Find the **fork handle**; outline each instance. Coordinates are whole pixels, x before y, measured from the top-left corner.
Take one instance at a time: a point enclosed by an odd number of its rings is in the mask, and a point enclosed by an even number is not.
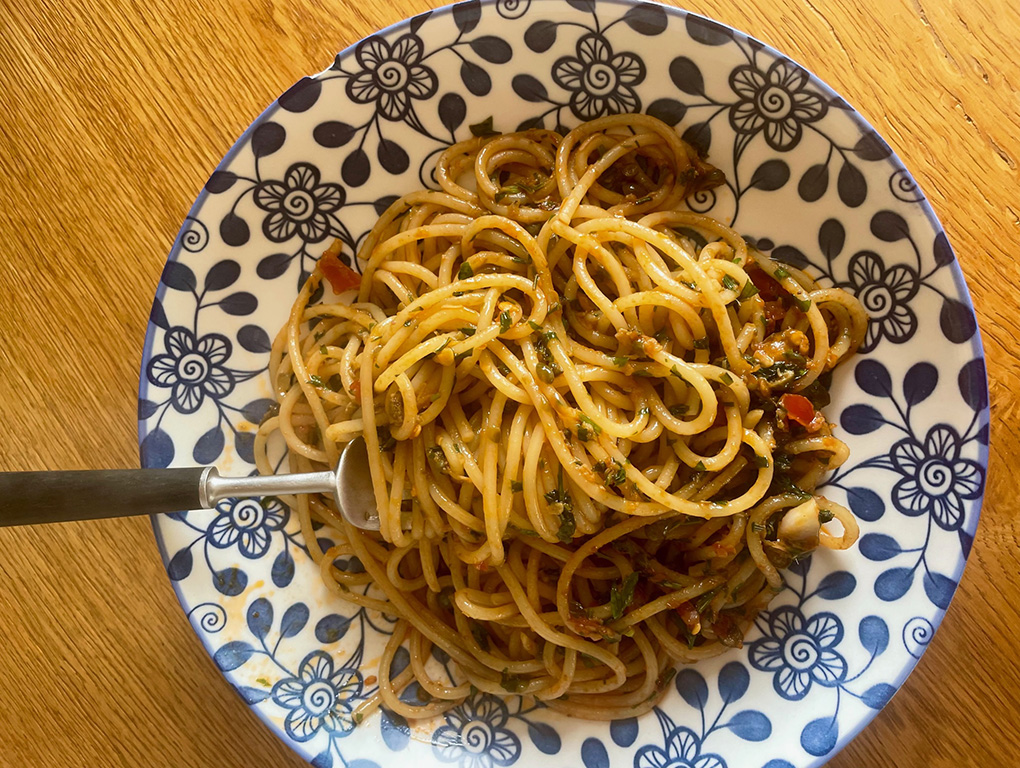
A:
[[[191,468],[14,472],[0,473],[0,527],[108,518],[203,508],[200,491],[206,467]]]

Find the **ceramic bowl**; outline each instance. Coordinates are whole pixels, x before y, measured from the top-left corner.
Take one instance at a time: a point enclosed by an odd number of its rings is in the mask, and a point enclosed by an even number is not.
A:
[[[887,703],[920,657],[954,594],[976,530],[987,462],[988,400],[982,347],[966,288],[947,238],[914,180],[880,136],[841,98],[802,67],[759,41],[707,19],[654,4],[587,0],[502,0],[466,3],[427,12],[371,36],[340,53],[327,70],[296,83],[256,119],[209,178],[172,248],[152,308],[138,395],[141,460],[147,468],[216,463],[225,473],[251,473],[253,430],[272,401],[266,368],[271,337],[283,323],[301,282],[332,237],[342,238],[349,256],[394,196],[429,184],[437,153],[490,117],[498,130],[568,126],[612,112],[647,112],[669,123],[727,174],[727,185],[692,199],[691,207],[725,220],[777,260],[804,267],[859,296],[872,318],[861,355],[838,372],[829,413],[851,448],[851,459],[829,479],[825,492],[850,507],[861,521],[862,537],[850,552],[821,552],[789,571],[787,588],[761,616],[741,649],[681,670],[664,701],[644,717],[602,724],[572,719],[510,699],[478,695],[433,721],[412,723],[384,712],[356,724],[351,711],[375,689],[376,663],[393,620],[337,602],[322,584],[293,517],[277,499],[223,501],[210,511],[192,511],[153,518],[158,544],[183,609],[226,679],[277,735],[316,766],[502,766],[678,768],[802,768],[823,764]]]

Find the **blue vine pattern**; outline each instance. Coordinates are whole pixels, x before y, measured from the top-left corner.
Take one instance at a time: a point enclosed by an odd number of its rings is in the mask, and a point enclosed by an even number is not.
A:
[[[848,477],[863,469],[882,469],[898,476],[890,497],[895,510],[906,518],[921,518],[924,522],[924,536],[919,545],[913,547],[884,533],[869,532],[860,537],[859,548],[864,557],[875,562],[914,560],[911,564],[888,569],[875,580],[874,593],[881,601],[892,602],[901,599],[913,585],[917,571],[922,570],[922,587],[928,599],[940,609],[946,609],[958,584],[950,577],[937,571],[927,555],[934,528],[957,534],[964,559],[969,555],[973,540],[973,522],[966,518],[967,503],[978,500],[984,491],[985,469],[979,463],[960,454],[969,443],[987,446],[990,426],[982,417],[988,404],[984,360],[978,357],[961,367],[955,380],[961,397],[974,413],[962,434],[951,424],[937,423],[920,432],[912,419],[912,410],[931,396],[938,386],[939,371],[932,363],[920,362],[909,368],[902,381],[901,396],[896,395],[888,368],[878,360],[864,359],[858,363],[853,373],[858,387],[871,396],[888,401],[894,415],[887,417],[869,403],[851,405],[840,414],[841,426],[852,435],[869,435],[881,429],[896,429],[905,435],[894,443],[890,451],[836,471],[826,484],[843,489],[856,516],[866,522],[878,521],[886,512],[884,500],[870,488],[849,485]]]
[[[750,673],[740,661],[726,663],[719,672],[717,684],[721,705],[710,705],[711,697],[707,681],[697,670],[689,668],[682,669],[675,677],[675,689],[686,703],[698,712],[698,729],[678,724],[660,706],[653,709],[662,737],[661,744],[646,744],[637,750],[633,759],[633,768],[727,768],[727,762],[722,756],[709,751],[708,743],[717,732],[728,730],[741,739],[752,742],[763,742],[772,734],[772,723],[768,716],[758,710],[746,709],[726,715],[730,707],[747,693],[750,683]],[[611,764],[605,744],[598,738],[590,737],[581,746],[581,758],[585,768],[608,768]],[[638,737],[638,720],[632,719],[613,721],[610,725],[610,737],[617,746],[630,747]]]
[[[812,756],[824,756],[834,749],[839,738],[838,715],[843,696],[856,698],[874,710],[882,709],[895,692],[895,687],[883,682],[875,683],[862,690],[861,681],[877,658],[888,649],[890,634],[887,622],[881,616],[871,615],[863,618],[858,625],[858,639],[870,659],[852,676],[844,653],[839,647],[845,639],[843,620],[831,611],[808,612],[805,605],[814,600],[838,601],[849,597],[858,584],[854,575],[846,571],[835,571],[827,574],[808,592],[808,578],[812,557],[793,565],[787,573],[787,589],[798,597],[795,605],[786,604],[760,614],[755,621],[761,636],[749,644],[749,660],[753,668],[773,676],[773,689],[784,699],[791,702],[804,699],[815,685],[835,691],[832,714],[811,720],[802,730],[800,741],[805,751]],[[816,708],[820,698],[816,696],[812,700]]]

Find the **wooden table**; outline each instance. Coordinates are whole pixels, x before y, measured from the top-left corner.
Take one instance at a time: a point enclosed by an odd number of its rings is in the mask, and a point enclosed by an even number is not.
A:
[[[151,297],[171,242],[198,189],[227,148],[267,103],[302,75],[322,69],[335,52],[374,30],[432,6],[431,0],[223,0],[219,2],[82,0],[6,0],[0,11],[0,470],[137,466],[135,403],[140,354]],[[834,767],[1011,766],[1020,764],[1020,672],[1016,640],[1020,627],[1020,532],[1013,473],[1020,458],[1020,358],[1017,354],[1020,214],[1016,170],[1020,157],[1020,8],[1010,0],[756,0],[690,0],[688,7],[753,34],[805,64],[862,111],[916,175],[948,232],[969,282],[984,333],[993,405],[992,466],[982,523],[960,591],[936,639],[901,693],[866,731],[829,764]],[[178,606],[159,559],[147,519],[0,531],[0,764],[7,766],[298,766],[304,764],[269,732],[230,689],[198,643]]]

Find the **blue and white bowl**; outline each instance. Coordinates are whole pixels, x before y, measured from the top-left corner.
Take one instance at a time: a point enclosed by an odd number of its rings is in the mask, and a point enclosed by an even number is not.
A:
[[[428,184],[437,153],[491,116],[496,129],[569,126],[611,112],[642,111],[671,123],[727,174],[727,186],[700,195],[691,206],[726,220],[778,260],[810,269],[857,294],[873,317],[863,354],[838,372],[830,414],[851,449],[851,460],[831,477],[825,492],[853,509],[862,524],[861,542],[851,552],[820,552],[788,573],[789,587],[758,620],[743,649],[681,670],[663,703],[645,717],[604,724],[577,720],[481,694],[434,721],[411,724],[385,713],[355,724],[351,710],[376,687],[376,663],[393,620],[336,601],[321,583],[292,515],[275,499],[223,501],[214,509],[153,518],[161,552],[183,608],[223,674],[278,736],[318,767],[374,768],[414,760],[416,765],[488,768],[516,765],[658,768],[799,768],[823,764],[886,704],[923,653],[953,596],[976,530],[986,471],[989,415],[983,352],[965,284],[943,231],[915,182],[884,141],[844,100],[791,60],[748,36],[706,19],[654,4],[593,0],[474,0],[422,14],[343,50],[326,71],[296,83],[254,122],[212,174],[173,246],[153,305],[140,383],[139,428],[142,463],[149,468],[214,463],[231,474],[252,472],[253,429],[269,406],[268,348],[308,270],[334,236],[352,253],[393,196]]]

